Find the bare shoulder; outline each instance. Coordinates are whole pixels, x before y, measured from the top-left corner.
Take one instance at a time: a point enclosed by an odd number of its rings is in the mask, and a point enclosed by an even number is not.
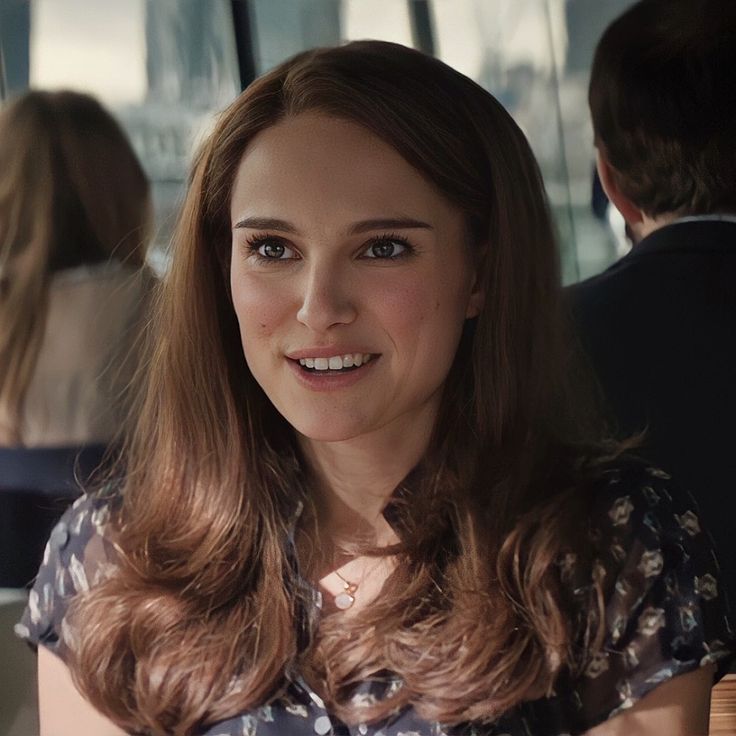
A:
[[[94,734],[98,736],[124,736],[124,732],[101,714],[83,698],[74,685],[69,670],[62,660],[45,647],[41,645],[38,650],[38,676],[40,731],[41,736],[77,736],[81,734]]]

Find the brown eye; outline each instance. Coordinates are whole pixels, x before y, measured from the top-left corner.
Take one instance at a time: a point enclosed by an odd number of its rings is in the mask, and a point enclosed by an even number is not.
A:
[[[286,249],[284,245],[276,241],[267,241],[261,245],[258,250],[261,255],[267,258],[274,259],[283,258]]]
[[[259,237],[248,241],[248,249],[251,254],[263,261],[286,261],[298,258],[298,253],[284,242],[278,238],[266,237]]]
[[[376,241],[370,245],[365,254],[367,258],[386,259],[395,258],[403,254],[406,250],[406,245],[396,240],[382,239]]]

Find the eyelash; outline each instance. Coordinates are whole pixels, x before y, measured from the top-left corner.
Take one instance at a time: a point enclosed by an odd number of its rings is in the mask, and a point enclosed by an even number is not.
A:
[[[382,258],[378,257],[365,257],[370,260],[381,261],[395,261],[407,258],[415,254],[416,249],[411,245],[406,236],[390,233],[371,238],[365,245],[363,249],[364,253],[375,245],[382,243],[396,243],[402,246],[404,250],[398,254]],[[271,242],[282,244],[286,248],[293,250],[281,237],[264,234],[258,234],[246,239],[248,255],[263,263],[272,264],[276,262],[293,259],[270,258],[259,253],[259,249],[266,243]]]

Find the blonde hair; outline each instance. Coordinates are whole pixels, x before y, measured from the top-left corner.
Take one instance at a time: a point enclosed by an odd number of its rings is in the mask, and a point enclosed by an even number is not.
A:
[[[0,445],[21,444],[21,419],[25,394],[32,376],[44,330],[51,274],[64,268],[114,259],[139,267],[143,265],[150,218],[150,201],[148,180],[118,123],[90,96],[69,91],[53,92],[32,91],[10,102],[0,113]]]

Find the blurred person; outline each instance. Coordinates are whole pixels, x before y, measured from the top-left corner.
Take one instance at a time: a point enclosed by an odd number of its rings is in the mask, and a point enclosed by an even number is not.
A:
[[[623,446],[611,446],[568,386],[568,349],[561,320],[559,258],[540,172],[522,132],[496,100],[476,83],[437,60],[396,44],[371,41],[302,53],[257,80],[224,112],[197,157],[149,337],[151,353],[120,469],[103,488],[80,499],[56,527],[17,634],[38,647],[41,732],[49,734],[388,734],[688,734],[706,731],[710,682],[733,655],[734,637],[723,611],[711,546],[690,505],[664,473],[622,455]]]
[[[634,243],[632,252],[601,274],[571,287],[569,292],[582,343],[598,375],[602,391],[622,436],[646,429],[642,453],[669,472],[697,498],[705,524],[715,538],[725,584],[736,593],[736,544],[734,538],[736,456],[733,451],[736,404],[736,155],[736,4],[719,0],[645,0],[634,5],[608,27],[597,46],[590,79],[589,96],[600,178],[609,199],[622,214]]]
[[[0,587],[19,587],[29,582],[38,567],[45,537],[63,509],[53,499],[71,495],[75,487],[75,462],[86,468],[96,465],[117,429],[124,411],[121,398],[135,363],[132,349],[149,280],[144,265],[151,210],[148,180],[120,126],[93,97],[70,91],[53,92],[31,91],[9,102],[0,112],[0,540]]]

